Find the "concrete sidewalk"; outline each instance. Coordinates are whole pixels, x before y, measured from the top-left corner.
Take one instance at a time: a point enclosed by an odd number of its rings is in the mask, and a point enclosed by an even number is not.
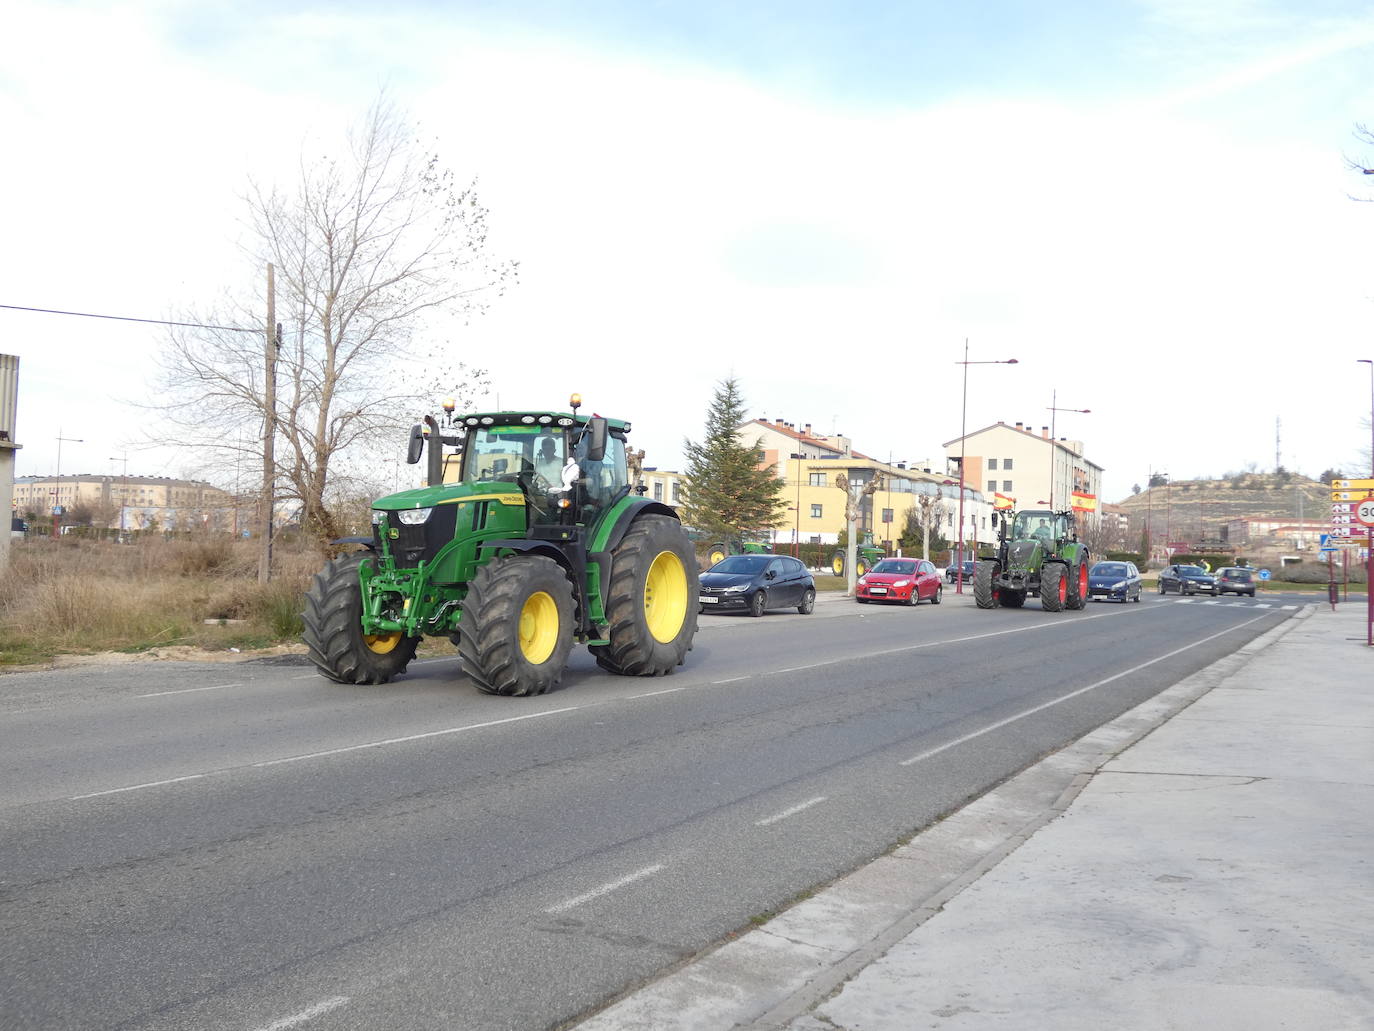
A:
[[[972,1029],[1374,1029],[1374,652],[1365,646],[1365,606],[1347,605],[1334,612],[1313,606],[1251,644],[1038,764],[897,849],[776,918],[578,1025],[581,1031],[748,1028],[757,1031],[900,1031],[917,1028]]]

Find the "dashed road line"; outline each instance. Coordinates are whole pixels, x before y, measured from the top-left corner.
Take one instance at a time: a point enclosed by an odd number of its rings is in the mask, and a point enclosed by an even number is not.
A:
[[[321,1001],[293,1015],[283,1018],[261,1028],[257,1031],[287,1031],[349,1002],[349,997],[337,996]]]
[[[818,796],[778,813],[755,822],[755,826],[767,826],[793,816],[827,800],[827,796]]]
[[[242,686],[242,683],[229,683],[231,684],[218,685],[194,688],[173,690],[141,694],[134,697],[141,699],[209,691],[217,690]]]
[[[1266,617],[1258,616],[1251,619],[1110,676],[1093,684],[1083,687],[977,730],[912,757],[898,762],[898,766],[910,766],[1027,717],[1033,715],[1146,668],[1157,663],[1249,625]]]
[[[747,680],[752,678],[752,675],[747,675],[720,680],[710,682],[710,686],[715,686]]]
[[[200,773],[178,777],[84,794],[76,796],[71,796],[69,800],[75,801],[116,794],[200,779],[211,775],[207,773]]]
[[[650,876],[664,869],[664,864],[655,864],[587,892],[564,901],[546,909],[545,912],[552,914],[561,913],[598,898]]]

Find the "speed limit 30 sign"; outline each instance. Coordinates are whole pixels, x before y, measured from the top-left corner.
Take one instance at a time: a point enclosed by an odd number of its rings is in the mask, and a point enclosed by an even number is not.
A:
[[[1370,527],[1374,527],[1374,496],[1368,496],[1359,501],[1355,507],[1354,512],[1355,518],[1362,524]]]

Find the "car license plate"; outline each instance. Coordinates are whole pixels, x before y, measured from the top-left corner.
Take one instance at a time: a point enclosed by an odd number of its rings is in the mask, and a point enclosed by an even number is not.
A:
[[[704,604],[717,604],[719,599],[707,596],[701,596],[699,599],[699,603]]]
[[[870,594],[884,594],[888,593],[888,589],[885,587],[874,587],[870,589]]]

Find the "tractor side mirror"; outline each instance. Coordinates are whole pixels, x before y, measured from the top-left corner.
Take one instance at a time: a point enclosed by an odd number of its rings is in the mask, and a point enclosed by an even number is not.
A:
[[[410,433],[406,460],[407,464],[417,464],[422,456],[425,442],[423,427],[419,424],[414,424]]]
[[[589,420],[585,431],[588,435],[588,445],[586,457],[589,462],[600,462],[604,460],[608,431],[608,424],[604,417],[594,416]]]

